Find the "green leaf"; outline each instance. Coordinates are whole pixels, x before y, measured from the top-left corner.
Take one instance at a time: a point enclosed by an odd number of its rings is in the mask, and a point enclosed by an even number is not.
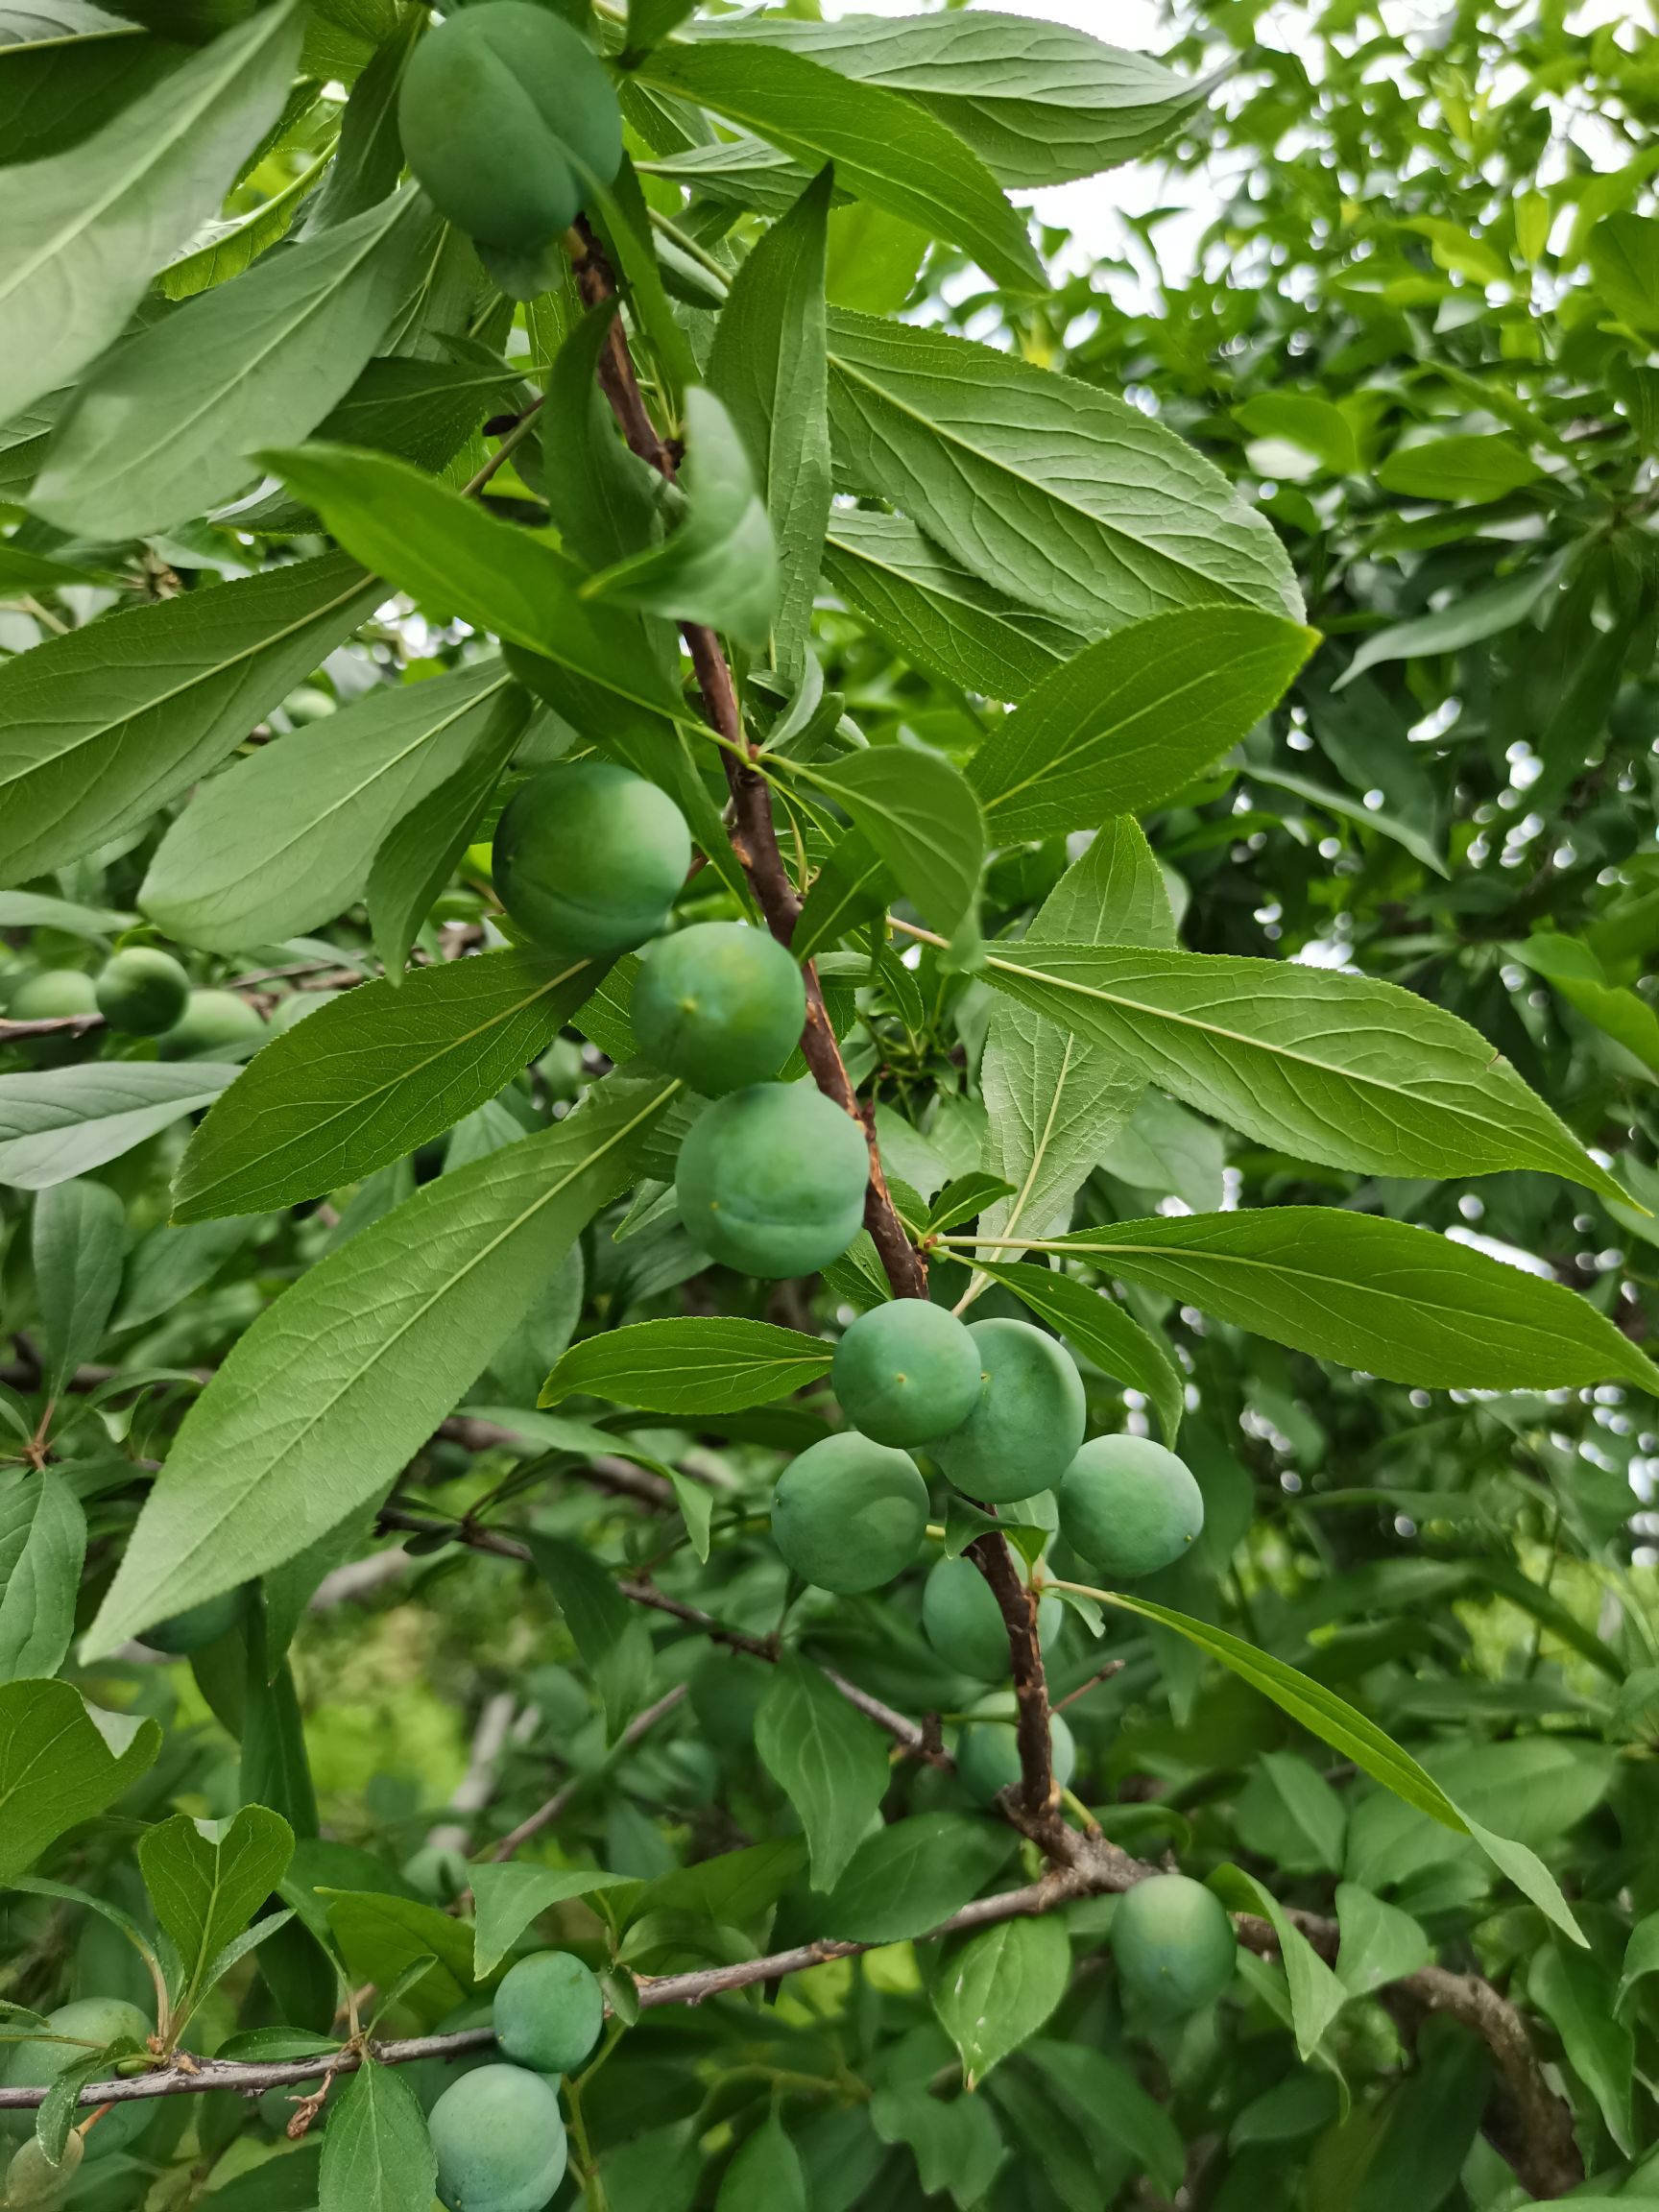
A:
[[[208,1967],[230,1940],[239,1935],[285,1873],[294,1849],[294,1835],[286,1820],[262,1805],[247,1805],[228,1820],[200,1822],[181,1813],[146,1831],[138,1844],[139,1866],[160,1926],[173,1944],[180,1961],[180,1993],[186,2004],[204,1991]]]
[[[1085,642],[1076,629],[998,591],[933,543],[906,517],[846,506],[832,512],[824,552],[824,582],[913,663],[966,690],[1000,700],[1021,698]]]
[[[1184,1380],[1166,1345],[1118,1306],[1109,1295],[1046,1267],[1024,1262],[1006,1264],[980,1262],[981,1271],[1016,1293],[1022,1303],[1055,1327],[1091,1361],[1151,1399],[1166,1442],[1172,1447],[1178,1434],[1184,1404]]]
[[[907,2144],[915,2156],[917,2176],[923,2196],[933,2199],[947,2192],[959,2212],[971,2212],[985,2200],[985,2193],[1005,2159],[1006,2151],[987,2103],[965,2093],[948,2103],[932,2095],[925,2083],[879,2089],[870,2102],[872,2123],[883,2142]]]
[[[833,1349],[822,1339],[768,1323],[737,1317],[685,1316],[640,1323],[587,1337],[564,1354],[537,1401],[545,1407],[575,1392],[667,1413],[711,1414],[734,1411],[783,1398],[822,1378],[830,1368]]]
[[[1468,1816],[1424,1768],[1385,1732],[1322,1684],[1215,1625],[1193,1619],[1144,1599],[1094,1590],[1095,1599],[1171,1628],[1261,1692],[1302,1725],[1407,1804],[1453,1831],[1470,1836],[1551,1920],[1580,1945],[1585,1940],[1550,1872],[1527,1847],[1491,1833]]]
[[[35,1202],[31,1250],[44,1347],[47,1388],[60,1391],[75,1369],[92,1358],[102,1340],[120,1287],[126,1244],[125,1208],[116,1192],[105,1185],[72,1178],[44,1190]]]
[[[6,421],[60,385],[119,336],[156,269],[218,206],[244,157],[278,116],[299,59],[301,16],[291,0],[229,31],[188,60],[84,143],[36,162],[0,171],[0,421]]]
[[[568,1870],[524,1864],[481,1863],[471,1871],[474,1901],[474,1974],[480,1982],[492,1975],[533,1921],[554,1906],[625,1883],[625,1876],[589,1869]]]
[[[629,1719],[643,1705],[649,1691],[654,1661],[650,1637],[641,1615],[619,1594],[610,1574],[585,1549],[562,1540],[532,1533],[529,1542],[534,1564],[551,1590],[583,1662],[592,1677],[605,1709],[608,1740],[614,1743]]]
[[[1537,480],[1544,472],[1513,439],[1501,434],[1440,437],[1399,447],[1376,469],[1377,480],[1384,489],[1411,497],[1477,503],[1503,498]]]
[[[1234,418],[1252,439],[1286,441],[1313,457],[1333,473],[1345,474],[1356,472],[1360,462],[1353,425],[1340,407],[1314,393],[1274,391],[1254,395],[1233,409]]]
[[[1524,567],[1483,590],[1458,592],[1444,608],[1403,623],[1392,625],[1367,636],[1332,689],[1338,692],[1368,669],[1384,662],[1455,652],[1470,644],[1480,642],[1521,624],[1559,580],[1559,564],[1551,562]]]
[[[405,463],[373,452],[317,444],[259,456],[321,515],[334,536],[440,620],[459,617],[534,651],[624,699],[673,718],[682,711],[678,695],[639,648],[631,617],[581,597],[582,572],[548,537],[498,519]]]
[[[1254,609],[1215,607],[1179,610],[1138,622],[1087,648],[1045,679],[989,736],[969,764],[968,777],[983,805],[992,836],[999,844],[1039,838],[1115,815],[1134,814],[1170,796],[1245,735],[1281,697],[1318,640],[1315,632]]]
[[[813,167],[833,161],[842,187],[959,247],[998,284],[1020,294],[1042,293],[1047,281],[1027,237],[1023,216],[1010,206],[984,164],[952,132],[899,94],[846,79],[799,54],[749,43],[705,41],[658,49],[640,70],[646,82],[716,111]]]
[[[1070,1947],[1063,1918],[1054,1915],[1005,1920],[978,1932],[951,1951],[941,1964],[931,1992],[935,2012],[961,2056],[966,2088],[972,2092],[997,2063],[1033,2036],[1050,2017],[1066,1991],[1070,1972]]]
[[[875,1727],[837,1693],[818,1667],[786,1652],[776,1666],[755,1719],[755,1743],[761,1762],[785,1793],[801,1820],[810,1849],[812,1887],[831,1890],[841,1878],[884,1797],[891,1774],[886,1743]]]
[[[881,1829],[860,1845],[822,1907],[822,1933],[836,1938],[883,1944],[928,1934],[975,1896],[1008,1857],[1014,1840],[1010,1833],[983,1820],[947,1811],[917,1814]]]
[[[1558,1284],[1504,1263],[1438,1234],[1380,1216],[1312,1207],[1272,1207],[1221,1214],[1152,1218],[1081,1231],[1059,1241],[1064,1248],[1090,1255],[1102,1268],[1299,1350],[1389,1380],[1429,1387],[1505,1389],[1584,1385],[1617,1375],[1659,1395],[1659,1369],[1594,1306]]]
[[[176,1178],[174,1219],[183,1221],[268,1210],[347,1186],[447,1129],[494,1095],[546,1047],[602,973],[595,965],[528,947],[418,970],[397,987],[382,979],[338,995],[298,1025],[271,1041],[198,1130]]]
[[[231,497],[257,476],[252,448],[302,439],[342,399],[371,357],[431,252],[439,219],[423,196],[412,189],[339,227],[283,249],[231,283],[219,285],[119,349],[81,387],[60,425],[32,495],[33,508],[62,530],[110,540],[154,533]]]
[[[168,829],[152,861],[138,899],[146,914],[172,936],[217,950],[233,951],[285,940],[333,918],[364,894],[373,856],[397,823],[460,772],[516,687],[500,661],[491,660],[423,681],[378,688],[334,713],[275,738],[205,783]]]
[[[1552,931],[1541,931],[1505,949],[1511,956],[1544,976],[1564,999],[1655,1074],[1659,1076],[1659,1015],[1633,990],[1610,985],[1593,949],[1579,939]]]
[[[236,1585],[293,1555],[383,1489],[462,1396],[529,1309],[586,1221],[635,1178],[638,1152],[677,1088],[607,1079],[564,1121],[427,1186],[318,1263],[252,1325],[186,1415],[86,1643],[89,1655],[102,1656],[153,1622]]]
[[[1642,1980],[1659,1970],[1659,1911],[1643,1915],[1632,1928],[1625,1949],[1615,2001],[1617,2009],[1623,2010],[1630,1993]]]
[[[1277,1937],[1288,1986],[1293,2029],[1299,2056],[1305,2065],[1315,2056],[1328,2029],[1348,2000],[1349,1991],[1266,1888],[1237,1867],[1228,1865],[1218,1869],[1208,1885],[1236,1910],[1257,1912],[1268,1919]]]
[[[400,984],[411,945],[468,846],[532,712],[533,701],[517,685],[496,697],[468,757],[456,772],[397,821],[376,852],[365,894],[375,950],[389,983]]]
[[[1600,218],[1590,234],[1588,255],[1595,288],[1616,318],[1638,331],[1659,330],[1659,220],[1623,209]]]
[[[154,1718],[134,1719],[87,1708],[77,1690],[59,1680],[25,1680],[0,1686],[0,1884],[24,1871],[55,1839],[104,1811],[152,1767],[161,1747],[161,1728]]]
[[[726,2170],[716,2200],[716,2212],[807,2212],[806,2183],[799,2156],[775,2111],[749,2136]]]
[[[694,12],[696,0],[628,0],[627,22],[627,44],[631,50],[643,49],[661,41],[683,19]]]
[[[833,22],[793,20],[775,12],[743,21],[698,24],[698,37],[747,37],[788,46],[854,80],[905,92],[971,145],[1004,186],[1045,186],[1088,177],[1151,151],[1205,102],[1216,80],[1182,80],[1143,54],[1116,49],[1069,25],[977,9],[939,15],[850,13]]]
[[[404,162],[397,111],[403,75],[427,24],[416,13],[397,22],[353,83],[340,127],[338,146],[322,189],[307,210],[303,228],[308,238],[345,224],[396,192]]]
[[[210,1063],[102,1062],[26,1074],[0,1076],[0,1182],[37,1190],[78,1176],[124,1154],[186,1113],[209,1104],[241,1071],[232,1066]]]
[[[276,194],[241,215],[215,221],[194,235],[202,242],[180,255],[157,274],[155,289],[166,300],[180,301],[196,298],[245,271],[269,249],[286,237],[305,203],[332,168],[334,148],[331,132],[327,143],[307,167]]]
[[[977,799],[958,770],[944,756],[908,745],[892,743],[853,753],[830,766],[799,771],[816,787],[827,792],[845,809],[855,828],[920,909],[939,928],[952,932],[974,913],[986,845],[986,826]]]
[[[397,1895],[320,1886],[318,1895],[326,1900],[327,1925],[351,1974],[385,1988],[424,1955],[436,1960],[404,1999],[432,2021],[465,2002],[473,1988],[471,1936],[465,1924],[432,1904]]]
[[[54,929],[93,940],[108,937],[132,926],[136,917],[128,912],[89,906],[37,892],[0,892],[0,929],[24,928]]]
[[[757,651],[766,644],[778,604],[781,572],[771,524],[756,486],[748,453],[727,410],[709,390],[695,386],[685,395],[686,458],[684,472],[685,502],[680,520],[665,540],[588,578],[579,588],[582,602],[620,605],[722,630]]]
[[[58,1471],[49,1465],[36,1471],[14,1468],[0,1470],[0,1683],[54,1675],[62,1663],[73,1636],[75,1611],[86,1542],[86,1524],[80,1502]]]
[[[35,0],[35,6],[7,10],[0,54],[0,160],[8,164],[38,160],[80,143],[175,67],[182,56],[171,42],[146,34],[138,23],[120,20],[84,0]]]
[[[438,2168],[421,2104],[404,2074],[366,2056],[358,2070],[347,2080],[331,2108],[324,2143],[319,2180],[321,2212],[429,2212]]]
[[[1386,1175],[1467,1176],[1519,1167],[1538,1168],[1619,1198],[1623,1190],[1478,1032],[1444,1009],[1396,985],[1294,963],[1168,950],[1051,944],[1026,939],[987,958],[986,980],[1089,1041],[1140,1066],[1142,1073],[1187,1104],[1299,1158]]]
[[[385,597],[385,588],[344,556],[332,555],[116,613],[14,657],[0,669],[0,880],[16,883],[65,864],[147,821],[244,739],[250,728],[323,661]]]
[[[830,311],[830,415],[839,483],[899,504],[947,553],[997,589],[1091,636],[1167,609],[1234,599],[1300,620],[1302,603],[1284,550],[1266,518],[1245,505],[1221,473],[1166,427],[1091,385],[1034,368],[1008,354],[939,331]]]
[[[1618,2150],[1628,2158],[1636,2149],[1632,2111],[1635,2056],[1631,2028],[1615,2017],[1613,1978],[1607,1967],[1591,1953],[1551,1942],[1533,1953],[1527,1978],[1528,1995],[1559,2032],[1570,2066],[1590,2090]]]
[[[1408,1976],[1432,1960],[1433,1947],[1415,1918],[1354,1882],[1340,1882],[1335,1890],[1335,1902],[1340,1939],[1335,1970],[1350,1996],[1362,1996]]]
[[[709,382],[725,405],[746,446],[770,517],[779,569],[779,595],[768,646],[772,665],[792,682],[802,677],[830,502],[825,287],[827,223],[833,175],[826,169],[782,219],[770,227],[741,265],[719,319],[709,365]]]
[[[1079,2042],[1043,2039],[1029,2046],[1025,2055],[1058,2094],[1068,2113],[1099,2145],[1128,2152],[1135,2163],[1148,2174],[1165,2196],[1175,2200],[1181,2191],[1186,2171],[1186,2145],[1167,2108],[1145,2090],[1127,2067]]]

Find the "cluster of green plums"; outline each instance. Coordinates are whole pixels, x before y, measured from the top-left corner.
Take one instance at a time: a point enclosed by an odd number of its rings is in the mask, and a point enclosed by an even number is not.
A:
[[[428,2115],[440,2200],[449,2212],[541,2212],[560,2186],[566,2165],[565,2133],[554,2079],[580,2067],[596,2047],[603,2026],[604,2003],[598,1981],[582,1960],[567,1953],[547,1951],[520,1960],[506,1974],[493,1996],[493,2024],[502,2060],[463,2073],[438,2099]]]
[[[266,1028],[258,1012],[243,998],[224,989],[193,989],[184,968],[170,954],[153,946],[131,946],[115,952],[97,974],[79,969],[44,969],[25,976],[12,988],[4,1014],[12,1022],[55,1020],[85,1015],[101,1015],[110,1030],[124,1036],[155,1038],[159,1058],[183,1060],[243,1046]],[[49,1061],[57,1056],[50,1048],[58,1040],[42,1040],[35,1057]]]
[[[60,2204],[65,2185],[84,2159],[93,2162],[131,2149],[157,2116],[153,2103],[136,2100],[112,2105],[84,2136],[72,2128],[60,2165],[49,2164],[34,2136],[35,2111],[26,2108],[0,2114],[5,2133],[13,2143],[0,2200],[8,2208]],[[153,2023],[135,2005],[114,1998],[85,1998],[66,2004],[46,2016],[46,2032],[12,2043],[0,2067],[0,2078],[8,2087],[47,2087],[69,2067],[109,2046],[128,2045],[142,2053],[153,2031]]]

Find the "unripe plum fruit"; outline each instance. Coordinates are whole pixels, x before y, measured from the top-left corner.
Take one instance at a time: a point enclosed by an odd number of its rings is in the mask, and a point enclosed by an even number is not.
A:
[[[99,1011],[96,989],[92,977],[78,969],[44,970],[25,977],[13,992],[3,1018],[16,1022],[59,1019]]]
[[[542,2075],[505,2063],[480,2067],[457,2079],[435,2103],[427,2118],[437,2167],[437,2194],[448,2212],[542,2212],[563,2179],[566,2162],[565,2135],[557,2092]]]
[[[121,2040],[133,2040],[141,2049],[152,2032],[153,2024],[135,2005],[113,1998],[87,1998],[60,2007],[47,2016],[49,2028],[64,2041],[36,2037],[13,2044],[5,2067],[5,2081],[12,2087],[45,2086],[66,2069],[92,2056],[94,2051]],[[130,2147],[147,2128],[156,2115],[145,2101],[132,2101],[113,2105],[85,2136],[86,2155],[94,2161]],[[33,2112],[8,2115],[9,2120],[33,2127]]]
[[[793,1459],[775,1487],[772,1508],[772,1535],[784,1561],[808,1583],[840,1594],[862,1593],[889,1582],[914,1560],[926,1527],[928,1502],[926,1484],[909,1455],[851,1431],[822,1439]]]
[[[929,1573],[923,1593],[923,1626],[930,1646],[947,1664],[961,1672],[988,1681],[1003,1681],[1011,1672],[1011,1658],[1007,1631],[999,1605],[987,1581],[970,1559],[941,1559]],[[1051,1595],[1044,1595],[1037,1605],[1040,1645],[1046,1651],[1059,1630],[1063,1616],[1062,1602]]]
[[[723,1264],[764,1279],[812,1274],[844,1253],[861,1226],[869,1163],[866,1142],[857,1122],[808,1082],[755,1085],[719,1099],[700,1117],[682,1145],[675,1177],[681,1221],[693,1240]]]
[[[1083,1445],[1060,1483],[1058,1502],[1061,1529],[1070,1545],[1101,1571],[1128,1579],[1153,1574],[1178,1560],[1203,1530],[1203,1493],[1183,1459],[1151,1439],[1130,1434],[1095,1437]]]
[[[932,1450],[941,1470],[957,1489],[972,1498],[997,1503],[1021,1501],[1053,1485],[1063,1475],[1082,1444],[1086,1416],[1085,1393],[1075,1364],[1059,1341],[1022,1320],[992,1319],[971,1326],[983,1378],[977,1403],[963,1425]]]
[[[1231,1981],[1237,1964],[1237,1939],[1227,1912],[1214,1893],[1193,1879],[1178,1874],[1162,1874],[1135,1884],[1117,1903],[1109,1941],[1123,1984],[1149,2009],[1168,2017],[1187,2015],[1214,2002]]]
[[[635,1035],[645,1056],[705,1095],[718,1096],[775,1077],[798,1042],[805,1020],[805,993],[800,970],[786,949],[766,931],[730,923],[700,923],[659,940],[646,950],[632,995],[631,1017]]]
[[[493,2023],[498,2046],[508,2059],[544,2074],[564,2074],[578,2068],[591,2053],[603,2029],[604,2000],[598,1981],[582,1960],[565,1952],[547,1951],[518,1960],[504,1977],[493,1999]]]
[[[236,1627],[240,1617],[240,1593],[230,1590],[144,1628],[139,1639],[149,1647],[174,1656],[188,1655],[206,1647]]]
[[[533,939],[574,956],[610,959],[661,933],[691,862],[691,845],[685,819],[675,803],[657,786],[612,762],[586,760],[545,769],[516,791],[499,816],[493,846],[493,882],[509,915]],[[521,0],[492,0],[451,21],[462,24],[504,12],[543,13]]]
[[[42,2212],[53,2212],[63,2203],[66,2189],[84,2159],[86,2139],[72,2127],[63,2146],[63,2155],[57,2166],[51,2164],[37,2138],[31,2134],[20,2144],[6,2169],[0,2204],[23,2212],[23,2208],[40,2207]]]
[[[114,954],[96,980],[96,1004],[112,1029],[134,1035],[157,1035],[173,1027],[184,1015],[189,996],[189,979],[182,966],[166,952],[153,947],[131,947]]]
[[[398,100],[403,151],[414,175],[443,215],[475,241],[512,254],[534,255],[566,230],[582,207],[587,188],[584,169],[608,185],[617,175],[623,148],[617,98],[605,69],[577,31],[548,7],[522,0],[493,0],[454,12],[419,43],[406,70]]]
[[[993,1717],[971,1721],[960,1730],[955,1752],[958,1778],[967,1793],[977,1803],[989,1806],[1001,1791],[1020,1782],[1022,1771],[1015,1719],[1017,1704],[1011,1693],[982,1702],[974,1711]],[[1049,1715],[1051,1762],[1055,1778],[1062,1788],[1069,1786],[1076,1769],[1076,1743],[1062,1715]]]
[[[214,1052],[239,1047],[252,1038],[262,1037],[266,1027],[258,1012],[238,995],[219,989],[191,990],[181,1019],[158,1038],[158,1055],[166,1061],[211,1057]]]
[[[847,1416],[863,1433],[885,1445],[909,1446],[931,1443],[959,1428],[974,1410],[982,1385],[979,1354],[971,1331],[949,1310],[920,1299],[897,1299],[872,1309],[851,1324],[836,1350],[831,1370],[831,1383]]]

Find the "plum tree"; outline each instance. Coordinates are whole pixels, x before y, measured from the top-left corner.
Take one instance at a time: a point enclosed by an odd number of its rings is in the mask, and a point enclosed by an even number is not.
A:
[[[1001,1681],[1011,1670],[1008,1631],[996,1598],[986,1580],[969,1558],[940,1559],[927,1575],[923,1593],[923,1627],[934,1650],[950,1666],[967,1674],[988,1681]],[[1045,1651],[1051,1645],[1065,1615],[1060,1599],[1045,1594],[1038,1603],[1039,1637]]]
[[[1203,1493],[1183,1459],[1151,1439],[1130,1434],[1096,1437],[1083,1444],[1062,1479],[1057,1496],[1061,1528],[1071,1547],[1101,1571],[1129,1578],[1153,1574],[1178,1560],[1202,1531],[1204,1517]]]
[[[598,1981],[583,1960],[568,1953],[547,1950],[517,1961],[506,1974],[494,1995],[493,2015],[497,2042],[505,2057],[543,2074],[562,2074],[579,2067],[593,2050],[603,2028],[604,1999]]]
[[[845,1333],[835,1353],[830,1379],[847,1417],[865,1434],[883,1444],[907,1446],[926,1444],[959,1428],[975,1407],[981,1385],[980,1358],[972,1332],[950,1312],[926,1301],[907,1299],[884,1302],[857,1318]]]
[[[577,217],[591,179],[608,185],[616,176],[622,154],[621,118],[610,78],[582,36],[549,8],[522,0],[492,0],[492,5],[457,11],[419,45],[405,72],[397,111],[403,147],[411,170],[441,212],[485,251],[495,276],[513,292],[537,287],[546,251]]]
[[[189,979],[182,966],[169,954],[154,947],[134,946],[116,952],[96,979],[96,1004],[112,1029],[131,1034],[156,1036],[173,1027],[183,1016],[189,997]]]
[[[6,2084],[17,2088],[48,2084],[65,2070],[103,2048],[123,2041],[144,2047],[154,2024],[137,2006],[117,1998],[101,1996],[82,1999],[59,2008],[46,2016],[51,2035],[34,2036],[13,2045],[3,2069]],[[88,2157],[96,2161],[131,2147],[146,2129],[156,2115],[141,2100],[112,2106],[84,2141]],[[5,2116],[11,2133],[23,2133],[33,2122],[27,2112]]]
[[[711,1098],[775,1077],[796,1045],[805,1018],[805,993],[800,971],[787,950],[767,932],[733,923],[700,923],[658,941],[647,950],[632,994],[631,1020],[640,1049],[660,1067]]]
[[[143,1641],[152,1648],[172,1655],[187,1655],[204,1648],[230,1631],[237,1623],[240,1613],[239,1593],[230,1590],[145,1628]]]
[[[1021,1781],[1022,1768],[1015,1719],[1016,1708],[1013,1694],[1005,1692],[977,1703],[972,1710],[976,1717],[961,1728],[956,1744],[957,1777],[974,1801],[988,1806],[1004,1790]],[[1076,1746],[1072,1733],[1061,1715],[1050,1715],[1051,1758],[1054,1775],[1061,1788],[1069,1786],[1076,1769]]]
[[[178,1022],[159,1037],[156,1047],[161,1058],[171,1060],[209,1057],[216,1051],[243,1046],[249,1039],[264,1035],[265,1025],[257,1011],[237,994],[218,989],[191,990],[183,1012]]]
[[[792,1460],[774,1488],[771,1531],[783,1559],[806,1581],[837,1593],[854,1595],[890,1582],[915,1557],[926,1527],[928,1501],[926,1483],[908,1455],[851,1431],[822,1439]]]
[[[1237,1964],[1237,1939],[1227,1912],[1214,1893],[1191,1878],[1178,1874],[1162,1874],[1137,1883],[1117,1903],[1111,1928],[1111,1948],[1124,1985],[1151,2011],[1177,2017],[1212,2005],[1231,1981]]]
[[[563,952],[597,959],[614,957],[660,933],[691,863],[690,840],[682,811],[655,785],[612,762],[588,760],[547,768],[518,788],[501,813],[493,843],[493,884],[510,916],[529,936]],[[520,12],[520,0],[492,0],[477,15]]]
[[[562,2181],[566,2164],[565,2134],[557,2093],[541,2074],[510,2064],[488,2064],[461,2076],[438,2098],[427,2118],[437,2167],[437,2194],[448,2212],[542,2212]]]
[[[675,1176],[681,1220],[693,1240],[725,1264],[767,1279],[810,1274],[844,1253],[861,1225],[869,1163],[865,1141],[857,1123],[810,1083],[756,1085],[719,1099],[699,1118],[682,1145]]]
[[[1058,1482],[1082,1442],[1086,1416],[1085,1393],[1073,1360],[1059,1341],[1027,1322],[991,1318],[969,1329],[980,1361],[982,1382],[977,1402],[963,1425],[934,1447],[932,1455],[950,1482],[968,1496],[995,1503],[1021,1501]]]

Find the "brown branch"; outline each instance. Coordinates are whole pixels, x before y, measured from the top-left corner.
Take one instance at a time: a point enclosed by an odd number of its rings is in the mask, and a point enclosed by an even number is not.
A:
[[[1022,1767],[1021,1809],[1033,1825],[1029,1831],[1054,1856],[1050,1828],[1063,1826],[1058,1812],[1058,1790],[1052,1769],[1050,1723],[1046,1673],[1038,1631],[1038,1600],[1018,1572],[1007,1538],[988,1532],[975,1539],[967,1551],[998,1599],[1008,1633],[1017,1707],[1017,1735]]]
[[[634,1718],[624,1729],[603,1764],[589,1772],[572,1775],[555,1793],[485,1855],[490,1863],[500,1863],[512,1858],[517,1849],[544,1829],[555,1824],[583,1787],[602,1773],[613,1761],[640,1741],[662,1719],[679,1706],[688,1694],[686,1684],[681,1683]]]
[[[34,1039],[62,1036],[77,1039],[107,1026],[106,1016],[97,1012],[87,1012],[64,1017],[12,1021],[0,1016],[0,1046]]]

